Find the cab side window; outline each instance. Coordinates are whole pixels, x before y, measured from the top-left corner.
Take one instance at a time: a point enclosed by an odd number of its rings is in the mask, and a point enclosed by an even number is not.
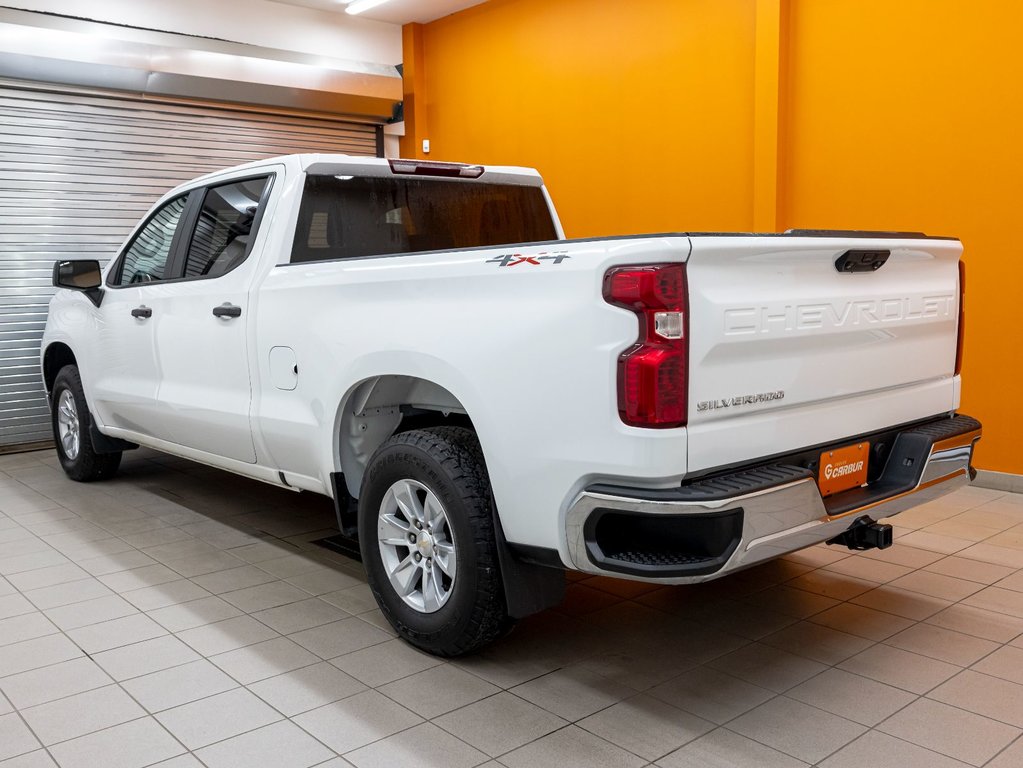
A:
[[[188,195],[183,195],[168,202],[155,213],[136,236],[125,252],[112,285],[122,286],[164,280],[167,266],[175,233],[186,205]]]
[[[248,254],[258,207],[269,180],[268,175],[208,188],[205,192],[185,258],[183,278],[214,277],[225,274],[243,262]]]

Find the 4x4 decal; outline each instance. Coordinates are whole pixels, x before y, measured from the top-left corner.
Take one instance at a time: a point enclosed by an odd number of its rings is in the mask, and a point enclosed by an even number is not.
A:
[[[502,255],[489,259],[484,263],[496,263],[501,267],[512,267],[522,264],[527,264],[540,266],[542,261],[552,261],[556,265],[560,264],[566,259],[571,258],[566,251],[552,253],[542,252],[531,256],[527,256],[520,254],[508,254]]]

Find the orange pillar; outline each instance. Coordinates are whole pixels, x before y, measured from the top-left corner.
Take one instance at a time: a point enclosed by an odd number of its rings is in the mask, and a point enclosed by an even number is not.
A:
[[[423,158],[422,145],[423,139],[428,138],[427,132],[424,33],[422,24],[410,23],[403,26],[403,90],[405,135],[400,140],[400,148],[401,156],[407,158]]]
[[[754,230],[761,232],[776,232],[779,226],[779,190],[780,104],[782,91],[784,40],[786,22],[787,0],[757,0],[755,24],[754,85],[753,219]]]

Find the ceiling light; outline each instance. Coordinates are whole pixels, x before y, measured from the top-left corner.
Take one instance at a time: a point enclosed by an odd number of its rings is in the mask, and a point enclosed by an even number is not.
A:
[[[388,0],[355,0],[344,7],[347,14],[358,14],[382,4]]]

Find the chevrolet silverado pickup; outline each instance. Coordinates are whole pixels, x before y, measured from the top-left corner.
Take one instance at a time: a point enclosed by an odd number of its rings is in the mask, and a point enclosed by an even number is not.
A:
[[[960,241],[914,233],[791,231],[778,235],[682,233],[566,240],[541,177],[530,169],[300,154],[262,161],[197,178],[161,198],[104,268],[97,261],[59,261],[41,355],[59,460],[69,477],[82,482],[111,477],[124,450],[142,445],[285,488],[332,496],[341,530],[358,541],[369,584],[384,614],[403,638],[435,654],[456,655],[479,648],[507,631],[514,620],[559,602],[566,569],[666,584],[701,583],[825,540],[857,549],[891,545],[892,526],[878,522],[969,482],[980,423],[959,413],[963,278]]]

